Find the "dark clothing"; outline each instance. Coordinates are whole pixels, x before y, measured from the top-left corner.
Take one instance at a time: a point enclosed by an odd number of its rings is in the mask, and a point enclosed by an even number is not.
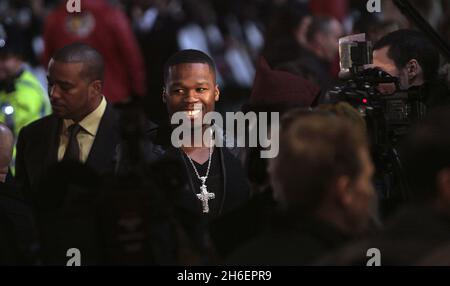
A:
[[[223,258],[228,256],[239,247],[260,235],[268,229],[268,222],[276,209],[276,204],[273,198],[271,189],[255,194],[244,204],[238,208],[213,221],[209,227],[209,232],[212,240],[219,255]]]
[[[402,209],[388,224],[385,230],[376,237],[370,241],[372,246],[380,249],[382,256],[382,265],[412,265],[420,259],[438,247],[450,241],[450,219],[439,214],[430,209],[423,207],[411,206]]]
[[[371,248],[377,248],[381,252],[381,266],[398,266],[415,265],[431,253],[450,242],[450,218],[444,216],[426,207],[420,206],[406,206],[399,211],[388,223],[383,231],[379,232],[376,236],[340,250],[320,264],[325,265],[365,265],[369,259],[367,256],[367,250]]]
[[[411,195],[403,167],[398,166],[397,159],[399,159],[403,166],[407,165],[403,157],[404,150],[410,142],[404,141],[403,137],[407,134],[411,125],[404,125],[399,127],[394,126],[390,131],[388,143],[395,147],[398,154],[394,154],[389,150],[386,151],[381,148],[387,148],[381,145],[379,149],[374,149],[375,164],[378,172],[375,177],[376,188],[379,194],[381,211],[382,217],[388,217],[397,211],[399,207],[410,199]],[[411,106],[408,107],[408,113],[410,124],[415,124],[427,114],[433,111],[433,109],[445,106],[450,104],[450,91],[444,81],[438,80],[437,79],[420,86],[411,87],[407,92]],[[389,166],[394,171],[387,177]],[[388,154],[387,159],[379,154]]]
[[[227,259],[226,264],[231,265],[263,266],[290,266],[307,265],[323,255],[338,248],[350,241],[350,237],[344,234],[333,226],[327,223],[311,218],[299,218],[298,216],[285,214],[275,218],[273,222],[273,226],[266,232],[240,248]]]
[[[237,157],[237,150],[228,148],[218,148],[216,147],[214,151],[215,155],[215,162],[219,162],[216,166],[214,172],[218,173],[220,166],[220,187],[223,191],[221,201],[214,199],[216,207],[209,209],[214,215],[208,217],[211,219],[220,216],[238,206],[248,199],[249,195],[249,190],[240,161]],[[168,126],[158,127],[152,126],[146,131],[147,145],[144,150],[147,154],[143,155],[151,162],[156,162],[165,158],[175,158],[182,161],[186,168],[185,170],[192,170],[186,174],[188,179],[188,187],[185,191],[177,200],[176,205],[196,215],[203,216],[201,203],[195,195],[199,192],[198,180],[193,180],[197,176],[188,173],[193,173],[191,164],[181,150],[173,147],[170,142],[170,129]],[[121,169],[121,161],[127,158],[119,158],[118,170]],[[206,173],[206,170],[202,172]]]
[[[300,58],[293,63],[297,65],[302,69],[303,69],[305,74],[314,79],[317,84],[323,89],[321,90],[327,90],[338,82],[332,77],[331,73],[332,67],[331,63],[318,57],[312,52],[308,50],[304,50]]]
[[[30,252],[32,244],[35,243],[36,235],[33,218],[32,217],[31,210],[20,195],[15,189],[12,181],[4,183],[0,183],[0,265],[25,265],[33,263],[31,260]]]
[[[172,177],[182,177],[184,186],[174,193],[173,190],[163,190],[172,194],[171,205],[167,207],[173,209],[175,218],[180,224],[192,242],[198,250],[203,251],[208,243],[206,239],[206,228],[209,222],[228,213],[243,204],[249,198],[249,190],[244,172],[238,159],[236,150],[216,147],[213,153],[210,175],[206,183],[209,192],[215,192],[216,198],[209,201],[210,209],[210,214],[204,214],[202,210],[202,204],[196,195],[200,190],[200,183],[191,165],[186,156],[181,150],[172,146],[170,142],[170,129],[168,126],[156,127],[149,126],[146,133],[146,139],[144,145],[142,157],[144,157],[148,163],[156,163],[156,166],[165,160],[171,161],[178,166],[181,174],[173,174]],[[124,152],[125,150],[121,147],[119,153],[117,170],[120,173],[129,171],[128,165],[130,164],[128,156]],[[196,165],[196,166],[201,177],[206,173],[207,162],[202,166]]]
[[[437,108],[435,107],[445,106],[450,104],[450,91],[446,83],[442,80],[433,80],[435,81],[428,82],[423,85],[419,87],[414,87],[410,89],[412,91],[417,90],[421,94],[423,94],[425,103],[428,109]]]
[[[9,184],[9,185],[13,184],[14,179],[13,177],[10,169],[8,169],[8,172],[6,177],[5,184]]]
[[[25,196],[31,195],[35,197],[39,183],[49,167],[57,163],[57,157],[62,120],[53,115],[50,115],[32,123],[21,130],[17,144],[16,173],[16,177],[19,188],[23,191]],[[87,159],[86,164],[100,175],[114,172],[116,148],[119,140],[119,136],[117,116],[111,105],[108,104],[102,118],[90,152]]]
[[[14,226],[11,220],[1,207],[0,209],[0,265],[4,266],[7,265],[15,265],[19,264],[20,259],[18,257],[20,252],[19,247],[17,241],[17,237],[14,232]]]
[[[276,67],[287,62],[291,62],[297,60],[306,50],[302,46],[298,44],[295,38],[290,35],[286,37],[279,39],[267,44],[264,50],[263,54],[270,66],[275,68]]]

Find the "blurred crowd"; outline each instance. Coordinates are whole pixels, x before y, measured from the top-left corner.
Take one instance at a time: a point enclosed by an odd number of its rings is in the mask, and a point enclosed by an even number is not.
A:
[[[333,84],[338,72],[337,41],[340,36],[362,32],[367,33],[367,38],[374,42],[388,32],[413,26],[390,1],[381,1],[382,13],[369,13],[366,8],[366,2],[341,0],[328,2],[316,0],[268,0],[230,1],[210,0],[139,0],[122,1],[116,0],[82,1],[82,14],[65,14],[66,1],[45,1],[5,0],[0,7],[0,17],[4,33],[20,34],[17,51],[34,72],[46,90],[45,70],[50,56],[56,49],[73,40],[78,40],[91,44],[102,52],[108,61],[106,96],[113,102],[124,101],[132,95],[145,95],[148,114],[155,121],[161,121],[165,115],[159,97],[162,84],[161,70],[164,62],[175,50],[191,48],[201,50],[212,56],[217,63],[221,87],[230,89],[222,110],[238,109],[250,94],[259,57],[263,53],[272,68],[305,74],[323,87]],[[438,30],[444,39],[448,39],[447,17],[449,9],[448,1],[411,1],[431,25]],[[334,21],[328,31],[327,21]]]
[[[444,109],[431,114],[408,133],[404,150],[406,167],[414,191],[411,199],[391,221],[378,212],[385,192],[374,189],[372,179],[379,165],[372,162],[366,122],[348,103],[323,103],[325,93],[339,83],[339,38],[363,32],[375,45],[374,64],[399,79],[403,90],[419,87],[432,95],[425,104],[430,110],[450,102],[450,68],[446,61],[407,18],[388,0],[381,0],[381,13],[369,13],[363,0],[81,0],[81,13],[68,13],[65,0],[2,0],[0,7],[0,150],[11,150],[10,156],[0,156],[0,232],[13,235],[0,235],[0,264],[65,264],[68,243],[83,246],[85,264],[240,265],[365,265],[366,250],[376,244],[384,251],[387,264],[449,264],[450,258],[438,255],[441,250],[447,253],[450,236],[447,229],[450,205],[449,110]],[[279,156],[271,162],[257,158],[260,150],[246,150],[236,155],[230,151],[186,150],[182,153],[165,146],[167,122],[180,103],[168,96],[176,91],[176,78],[183,82],[187,64],[209,65],[209,79],[218,85],[212,89],[215,97],[205,106],[220,113],[242,111],[277,111],[282,113]],[[450,1],[409,1],[446,42],[450,40]],[[194,189],[201,188],[199,171],[211,176],[210,183],[217,193],[205,222],[190,212],[191,202],[179,192],[188,185]],[[74,62],[89,63],[89,87],[70,92],[71,69],[64,65]],[[80,148],[72,149],[73,124],[79,123],[87,134]],[[414,54],[399,66],[403,50],[414,45],[420,51],[432,51],[430,57]],[[45,165],[49,159],[36,150],[52,150],[57,166]],[[56,92],[73,94],[73,102],[49,98]],[[89,167],[63,159],[72,151]],[[92,118],[101,113],[105,120],[92,127]],[[92,111],[89,123],[84,121],[83,107]],[[70,104],[80,113],[75,115],[63,109]],[[62,130],[53,141],[43,135]],[[162,195],[145,189],[173,190]],[[120,111],[121,121],[116,120],[112,105]],[[385,50],[399,43],[398,51]],[[51,112],[64,121],[52,120]],[[191,177],[186,179],[182,170],[187,170]],[[389,66],[389,59],[395,60],[395,67]]]

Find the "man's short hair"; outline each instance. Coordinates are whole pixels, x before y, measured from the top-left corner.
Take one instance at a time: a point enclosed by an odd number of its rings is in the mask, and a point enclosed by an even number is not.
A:
[[[272,160],[270,170],[275,188],[279,188],[282,203],[288,207],[292,207],[305,212],[315,209],[321,202],[334,181],[341,176],[347,176],[352,180],[357,178],[361,171],[362,163],[359,153],[362,148],[367,146],[367,140],[364,132],[359,128],[353,128],[351,123],[346,119],[324,111],[315,111],[310,113],[300,112],[290,117],[289,113],[284,116],[280,136],[280,149],[278,157]]]
[[[387,54],[389,58],[393,60],[397,68],[400,69],[404,68],[409,61],[413,59],[416,59],[420,65],[423,71],[425,80],[428,81],[436,78],[438,73],[439,65],[439,54],[436,49],[423,33],[418,31],[406,29],[401,29],[388,34],[380,39],[374,46],[373,50],[378,50],[386,47],[390,47]]]
[[[66,63],[83,63],[83,68],[80,76],[90,82],[97,80],[103,81],[104,77],[105,64],[102,55],[95,49],[88,45],[81,43],[73,43],[63,47],[54,54],[52,58],[53,60]]]
[[[450,107],[443,107],[430,112],[426,117],[413,128],[405,140],[405,146],[401,155],[403,159],[403,165],[409,182],[409,186],[412,192],[412,199],[422,202],[432,199],[437,198],[438,194],[437,183],[437,177],[440,171],[446,168],[450,168]]]
[[[166,83],[169,76],[169,71],[170,67],[181,64],[192,63],[201,63],[206,64],[209,66],[215,77],[216,73],[216,67],[214,62],[212,58],[205,53],[201,51],[192,49],[188,49],[179,51],[170,57],[166,62],[164,66],[164,83]]]

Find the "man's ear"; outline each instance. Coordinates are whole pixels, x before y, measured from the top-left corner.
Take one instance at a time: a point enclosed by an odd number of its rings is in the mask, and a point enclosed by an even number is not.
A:
[[[436,180],[437,189],[439,193],[439,197],[443,199],[447,204],[450,204],[450,168],[448,168],[441,170],[438,174]]]
[[[299,44],[304,44],[307,42],[306,37],[307,32],[310,24],[312,20],[312,17],[310,16],[305,16],[301,22],[299,23],[295,32],[295,36]]]
[[[216,102],[219,101],[220,96],[220,92],[218,84],[217,86],[216,84],[214,93],[215,98],[214,96]]]
[[[411,81],[415,78],[416,78],[419,73],[421,69],[421,68],[417,60],[415,59],[411,59],[407,64],[406,66],[408,78],[409,81]]]
[[[341,205],[346,206],[350,205],[352,203],[353,199],[353,195],[352,195],[350,186],[351,182],[349,177],[347,176],[341,176],[335,180],[334,186],[332,186],[330,191],[333,192],[336,199]]]
[[[102,94],[103,88],[103,82],[100,80],[96,80],[91,83],[91,86],[97,93]]]

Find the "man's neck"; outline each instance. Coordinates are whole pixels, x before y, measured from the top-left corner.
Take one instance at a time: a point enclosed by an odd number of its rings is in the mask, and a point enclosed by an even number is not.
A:
[[[422,77],[418,78],[420,77],[417,78],[413,80],[415,81],[412,81],[410,87],[416,87],[421,86],[425,84],[425,82]]]
[[[82,121],[87,116],[93,112],[100,106],[101,102],[102,102],[103,96],[101,96],[93,103],[91,108],[90,108],[84,113],[80,115],[73,118],[71,118],[74,122],[78,123]]]
[[[207,128],[210,126],[203,126],[201,131],[199,132],[202,136],[201,144],[198,146],[195,145],[194,139],[193,139],[196,132],[193,128],[192,130],[191,137],[191,144],[188,146],[182,146],[180,149],[186,154],[193,160],[200,164],[202,164],[208,160],[209,158],[209,152],[213,145],[213,141],[212,137],[210,142],[203,142],[203,138],[205,137],[206,132],[209,132]],[[198,134],[198,129],[197,132]]]

